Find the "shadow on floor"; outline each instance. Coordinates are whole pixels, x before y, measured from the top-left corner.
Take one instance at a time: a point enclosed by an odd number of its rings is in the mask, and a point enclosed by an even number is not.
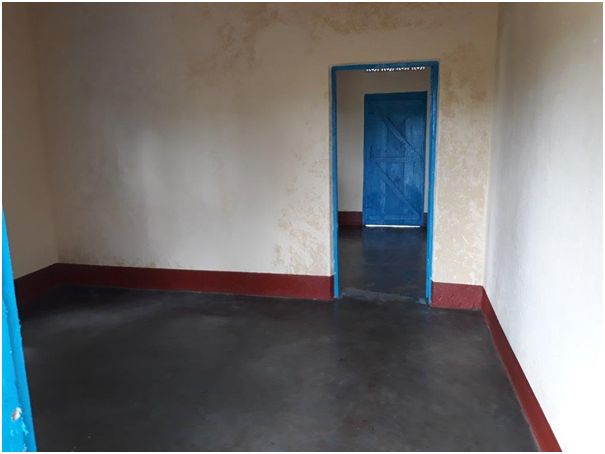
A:
[[[340,285],[342,295],[363,299],[390,301],[402,301],[425,302],[426,252],[426,228],[391,228],[339,228],[339,263]]]
[[[436,310],[416,304],[362,302],[347,298],[334,303],[184,292],[81,288],[61,288],[41,299],[38,306],[52,309],[34,311],[22,321],[23,337],[38,448],[50,451],[190,451],[194,450],[399,451],[521,451],[537,449],[480,313]]]

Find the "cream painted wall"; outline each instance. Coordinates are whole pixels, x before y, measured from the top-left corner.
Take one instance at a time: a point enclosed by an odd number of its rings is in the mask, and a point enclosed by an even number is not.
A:
[[[377,72],[355,71],[337,71],[337,106],[338,160],[338,211],[362,211],[363,187],[364,131],[364,94],[381,93],[427,91],[427,127],[425,185],[425,213],[428,206],[428,142],[429,125],[428,120],[428,113],[430,109],[430,69],[419,71]]]
[[[509,4],[501,6],[496,111],[493,152],[491,159],[489,237],[487,253],[486,290],[509,341],[564,451],[593,450],[602,444],[603,416],[603,354],[602,171],[603,167],[602,4]]]
[[[325,275],[331,274],[330,121],[329,68],[337,64],[436,59],[441,62],[436,205],[434,278],[439,281],[482,284],[485,234],[485,205],[497,15],[497,5],[369,4],[259,4],[244,5],[198,4],[131,4],[75,5],[47,4],[37,6],[37,25],[44,112],[47,126],[60,261],[81,263]]]
[[[19,277],[57,262],[57,253],[49,192],[49,183],[42,127],[40,121],[40,109],[36,73],[35,51],[32,36],[28,5],[3,4],[3,75],[2,79],[3,89],[3,134],[2,138],[3,158],[3,192],[2,203],[7,225],[14,276]]]

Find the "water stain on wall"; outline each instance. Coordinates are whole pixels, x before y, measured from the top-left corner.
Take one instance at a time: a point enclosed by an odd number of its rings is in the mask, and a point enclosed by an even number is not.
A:
[[[330,190],[330,65],[431,58],[441,60],[435,247],[435,269],[440,280],[472,283],[481,278],[485,180],[486,176],[491,80],[492,25],[496,23],[497,8],[416,4],[378,5],[308,5],[296,4],[210,5],[204,4],[50,6],[35,7],[43,118],[47,134],[60,254],[64,260],[122,260],[126,264],[181,265],[188,268],[328,275],[331,271]],[[117,228],[122,235],[99,237],[101,231]]]

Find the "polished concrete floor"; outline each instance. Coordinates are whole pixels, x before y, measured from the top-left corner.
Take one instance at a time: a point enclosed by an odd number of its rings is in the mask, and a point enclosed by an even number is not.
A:
[[[346,296],[365,297],[372,300],[379,298],[384,300],[407,299],[417,302],[424,302],[425,294],[426,260],[426,228],[383,228],[374,227],[370,228],[339,228],[339,268],[341,292]]]
[[[346,298],[334,303],[197,293],[85,288],[64,288],[50,293],[22,317],[23,335],[37,440],[40,450],[81,451],[112,450],[141,451],[176,450],[264,450],[330,451],[435,450],[520,451],[537,449],[480,313],[438,310],[417,304],[401,302],[378,303]]]

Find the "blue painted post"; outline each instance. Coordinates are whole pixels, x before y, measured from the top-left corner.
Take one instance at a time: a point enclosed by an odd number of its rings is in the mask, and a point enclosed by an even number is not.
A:
[[[432,278],[433,246],[434,224],[435,170],[436,172],[436,156],[438,101],[439,62],[433,62],[429,65],[431,70],[431,100],[430,123],[429,148],[429,187],[428,210],[427,228],[426,281],[426,295],[427,301],[430,305],[432,298],[432,290],[431,286]]]
[[[334,298],[338,298],[340,295],[339,270],[338,247],[338,187],[337,164],[337,89],[336,68],[332,68],[331,73],[331,113],[332,125],[331,129],[332,153],[331,157],[332,165],[332,178],[331,182],[332,192],[332,200],[333,246],[332,250],[333,254],[334,282],[333,286]]]
[[[2,451],[36,451],[33,423],[25,367],[20,327],[15,295],[13,277],[5,220],[2,213],[2,304],[3,308],[2,317]]]

